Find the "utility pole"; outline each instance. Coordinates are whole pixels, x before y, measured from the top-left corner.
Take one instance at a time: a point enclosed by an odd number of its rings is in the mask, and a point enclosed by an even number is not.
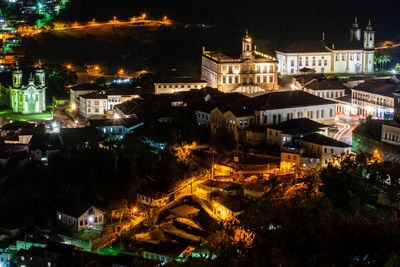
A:
[[[212,149],[212,179],[214,179],[214,149]]]

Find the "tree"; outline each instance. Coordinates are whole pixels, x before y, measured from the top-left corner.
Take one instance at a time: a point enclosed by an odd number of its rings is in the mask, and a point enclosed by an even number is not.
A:
[[[76,73],[60,65],[45,65],[46,73],[46,83],[48,90],[47,97],[51,98],[54,96],[64,96],[67,94],[66,89],[67,86],[76,84],[78,77]]]

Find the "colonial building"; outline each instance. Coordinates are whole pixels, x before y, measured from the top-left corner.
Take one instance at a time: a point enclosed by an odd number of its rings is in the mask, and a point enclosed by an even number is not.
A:
[[[242,52],[240,58],[233,58],[218,52],[203,50],[202,63],[202,72],[201,76],[203,80],[207,81],[209,86],[224,92],[231,92],[254,93],[265,92],[269,90],[273,90],[278,88],[277,63],[276,59],[263,53],[257,51],[252,39],[246,31],[246,35],[242,41]]]
[[[356,18],[350,33],[350,40],[346,42],[331,42],[326,40],[324,32],[322,35],[322,40],[317,42],[295,43],[287,47],[276,51],[278,62],[278,72],[285,75],[300,74],[300,70],[304,67],[314,69],[316,73],[351,73],[355,74],[364,73],[374,73],[374,67],[375,32],[370,21],[365,29],[362,37],[361,29]]]
[[[84,95],[79,96],[79,111],[80,115],[86,118],[92,117],[95,116],[104,115],[104,117],[107,113],[107,95],[103,92],[96,92],[88,94]]]
[[[46,95],[45,74],[45,70],[40,66],[35,70],[35,74],[31,74],[27,84],[23,85],[23,73],[18,66],[15,69],[12,73],[12,80],[7,85],[7,82],[3,82],[1,86],[2,92],[6,97],[6,100],[12,108],[14,113],[30,114],[37,113],[41,113],[46,111]]]
[[[327,135],[328,130],[328,126],[314,121],[306,118],[302,118],[298,119],[295,119],[283,122],[277,125],[270,125],[265,128],[267,133],[266,137],[267,143],[279,146],[282,146],[287,143],[292,142],[296,138],[309,134],[315,133],[319,133]]]
[[[266,94],[250,99],[249,104],[256,107],[255,109],[259,111],[256,118],[258,124],[265,125],[278,124],[288,120],[302,118],[307,118],[317,122],[330,125],[335,123],[336,111],[336,103],[330,100],[321,98],[305,92],[299,90],[293,91],[274,92]]]
[[[191,76],[179,76],[177,77],[169,77],[162,79],[157,82],[154,83],[155,93],[157,94],[172,93],[184,91],[189,91],[193,89],[199,89],[203,88],[207,86],[207,81],[195,78]]]
[[[94,83],[84,83],[70,88],[70,101],[71,105],[74,105],[75,103],[75,107],[78,107],[79,105],[79,97],[83,95],[87,95],[87,94],[99,92],[99,91],[104,90],[104,88]]]
[[[233,132],[235,138],[238,140],[240,134],[244,134],[244,130],[253,125],[275,125],[289,120],[306,118],[313,121],[329,125],[334,124],[336,115],[336,103],[330,100],[318,97],[300,90],[290,91],[272,92],[251,98],[247,98],[232,104],[219,106],[213,109],[211,113],[211,133],[216,135],[218,127],[223,127],[229,131]]]
[[[394,114],[393,119],[392,121],[383,123],[382,126],[381,141],[385,143],[388,143],[394,145],[400,146],[400,90],[393,93],[394,97]]]
[[[308,75],[305,77],[302,75],[292,79],[292,89],[294,90],[299,89],[297,90],[302,90],[320,97],[328,99],[336,99],[345,96],[347,88],[342,81],[338,80],[330,79],[319,79]]]
[[[394,99],[393,93],[400,90],[400,84],[398,80],[394,78],[390,79],[376,79],[368,80],[356,86],[352,90],[352,103],[353,107],[357,110],[357,115],[364,117],[371,115],[378,118],[385,119],[391,119],[393,115]]]
[[[339,141],[317,133],[314,133],[297,137],[296,139],[283,145],[281,149],[281,170],[284,172],[288,172],[297,166],[301,169],[306,168],[314,168],[318,165],[325,166],[330,163],[334,164],[338,162],[337,158],[343,155],[349,155],[351,152],[351,145]]]

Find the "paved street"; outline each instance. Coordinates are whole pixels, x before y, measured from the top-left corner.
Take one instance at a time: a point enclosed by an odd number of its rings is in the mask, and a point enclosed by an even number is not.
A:
[[[358,123],[358,119],[356,118],[340,116],[337,118],[339,118],[336,124],[337,124],[339,131],[330,135],[332,137],[337,140],[341,141],[345,143],[350,144],[352,143],[352,134],[355,128],[357,127]]]

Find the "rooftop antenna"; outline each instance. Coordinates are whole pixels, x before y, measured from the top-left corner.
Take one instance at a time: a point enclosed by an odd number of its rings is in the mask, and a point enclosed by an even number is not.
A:
[[[248,29],[246,27],[246,37],[248,37]]]
[[[325,34],[326,33],[322,32],[322,40],[325,40]]]

